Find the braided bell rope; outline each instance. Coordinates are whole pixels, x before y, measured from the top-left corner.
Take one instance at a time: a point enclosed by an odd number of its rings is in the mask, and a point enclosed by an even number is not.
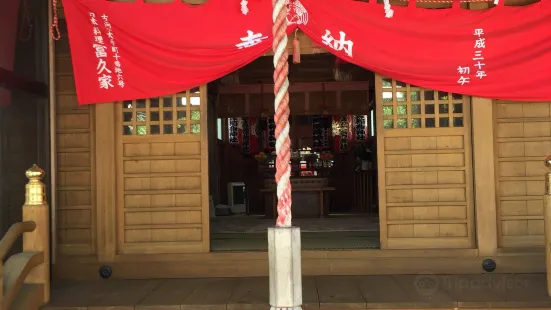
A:
[[[289,71],[287,45],[288,41],[286,32],[287,26],[287,8],[285,0],[272,0],[273,8],[273,13],[272,17],[273,21],[273,51],[274,75],[273,73],[275,99],[274,104],[275,112],[274,121],[276,125],[275,131],[276,143],[276,173],[275,177],[277,186],[277,199],[278,197],[277,210],[278,214],[276,224],[277,227],[291,227],[291,207],[292,203],[290,178],[291,172],[290,160],[291,154],[290,150],[289,125],[288,119],[290,114],[288,89],[289,85],[288,76]]]

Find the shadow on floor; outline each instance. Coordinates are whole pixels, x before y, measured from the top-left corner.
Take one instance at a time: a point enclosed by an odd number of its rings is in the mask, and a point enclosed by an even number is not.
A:
[[[334,231],[332,232],[301,232],[301,245],[303,250],[346,250],[369,249],[376,249],[380,247],[379,238],[379,232],[375,231]],[[211,234],[211,251],[230,251],[234,252],[249,251],[267,251],[268,247],[267,232],[255,232],[251,233],[215,233]]]
[[[507,308],[523,309],[530,308],[551,308],[551,299],[547,296],[545,274],[484,274],[482,275],[432,275],[328,276],[304,277],[302,282],[303,296],[303,309],[400,309],[429,308],[451,309],[466,308],[474,309]],[[258,309],[269,309],[269,285],[267,277],[252,278],[171,279],[82,281],[53,282],[51,303],[41,309],[47,310],[162,309],[184,309],[188,310],[223,309],[243,310]]]

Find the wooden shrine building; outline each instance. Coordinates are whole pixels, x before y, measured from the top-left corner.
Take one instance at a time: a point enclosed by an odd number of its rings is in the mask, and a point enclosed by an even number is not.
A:
[[[455,276],[488,273],[542,273],[546,270],[544,256],[544,159],[551,154],[551,102],[526,103],[476,98],[402,83],[338,60],[300,33],[302,63],[290,65],[291,134],[293,157],[293,212],[303,232],[302,268],[306,287],[313,277],[357,275],[378,275],[379,283],[407,281],[395,275],[435,274]],[[136,284],[130,279],[147,279],[136,289],[150,292],[169,285],[166,279],[199,278],[247,278],[268,276],[265,229],[273,224],[275,188],[273,180],[273,90],[271,57],[262,57],[234,73],[199,87],[161,97],[92,105],[78,105],[64,18],[60,7],[61,40],[50,43],[50,101],[26,119],[22,110],[9,112],[0,103],[2,138],[11,148],[2,147],[0,176],[5,183],[17,178],[18,190],[2,188],[3,197],[12,197],[13,203],[2,202],[1,215],[14,214],[24,202],[24,170],[36,162],[45,168],[51,219],[51,281],[96,280],[103,277],[129,287]],[[18,116],[35,125],[33,151],[43,155],[22,157],[15,168],[4,158],[17,159],[9,154],[29,152],[30,146],[19,145],[5,136],[15,130],[7,124]],[[22,221],[19,214],[1,223],[4,234],[12,223]],[[525,5],[529,1],[509,0],[505,5]],[[485,9],[489,4],[472,4],[469,9]],[[420,304],[392,304],[392,307],[416,307]],[[307,309],[321,307],[321,296]],[[110,295],[106,287],[100,288],[102,296]],[[442,8],[449,4],[422,4]],[[545,285],[539,274],[533,281]],[[215,281],[214,287],[231,285]],[[461,307],[455,302],[441,307]]]
[[[493,258],[502,272],[542,271],[543,221],[542,199],[545,168],[542,161],[551,151],[549,126],[551,118],[550,102],[518,103],[474,98],[419,88],[353,68],[348,71],[353,77],[344,82],[335,81],[333,61],[319,48],[301,36],[303,63],[291,67],[291,114],[368,115],[374,110],[375,153],[373,169],[378,177],[368,179],[376,188],[380,249],[331,251],[318,250],[304,253],[303,274],[327,274],[416,273],[420,269],[438,273],[479,273],[484,258]],[[124,278],[232,276],[258,276],[267,274],[267,254],[263,252],[211,252],[211,216],[214,206],[227,197],[228,182],[245,180],[227,174],[245,174],[254,154],[248,160],[240,159],[241,146],[231,147],[229,139],[232,119],[273,114],[269,60],[260,60],[217,83],[165,97],[90,106],[77,106],[67,38],[63,35],[55,47],[55,145],[52,149],[56,161],[53,205],[55,209],[53,275],[64,278],[96,278],[101,265],[111,266],[114,276]],[[263,187],[259,185],[255,189],[257,199]],[[347,204],[354,205],[354,199],[348,199]],[[270,208],[261,206],[259,213]],[[292,124],[301,123],[300,116]]]

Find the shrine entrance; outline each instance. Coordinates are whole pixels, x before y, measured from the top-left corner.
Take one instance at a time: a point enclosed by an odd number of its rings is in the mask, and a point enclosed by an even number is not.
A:
[[[373,249],[474,248],[470,114],[470,98],[450,93],[426,89],[388,79],[351,64],[346,63],[314,46],[303,45],[302,63],[290,65],[290,92],[293,187],[293,222],[303,230],[303,249],[308,250]],[[104,259],[133,254],[193,253],[215,251],[266,251],[266,229],[275,224],[274,142],[272,60],[268,55],[229,75],[203,86],[171,95],[96,106],[93,112],[93,146],[94,178],[98,180],[94,197],[89,190],[59,191],[67,206],[78,208],[97,198],[98,217],[92,222],[97,226],[92,241],[84,230],[75,230],[78,219],[93,214],[85,210],[60,211],[67,224],[57,229],[60,236],[59,249],[65,254],[92,253],[94,240],[117,240],[106,244],[99,256]],[[65,145],[82,145],[83,139],[59,142],[59,165],[71,167],[91,160],[80,153],[83,147],[63,149]],[[74,126],[74,137],[80,137],[86,113],[72,110],[59,126]],[[58,84],[63,87],[73,79],[63,77]],[[75,184],[74,179],[65,178],[59,184]]]
[[[293,224],[301,227],[304,250],[379,249],[379,213],[377,203],[376,134],[374,106],[374,73],[341,61],[331,54],[302,55],[301,64],[290,64],[290,131],[292,150],[291,166],[292,170]],[[216,122],[209,136],[211,160],[210,170],[212,204],[211,209],[211,251],[267,251],[266,230],[274,225],[276,215],[275,146],[272,69],[272,57],[261,57],[249,65],[212,83],[212,108]]]
[[[451,93],[422,88],[386,78],[350,64],[345,64],[329,54],[303,56],[302,64],[290,65],[290,132],[292,147],[293,222],[303,230],[303,249],[371,249],[474,248],[474,238],[470,114],[470,97]],[[211,149],[210,177],[211,183],[211,243],[213,251],[266,250],[266,229],[274,225],[275,205],[274,159],[273,86],[270,82],[271,59],[267,57],[258,60],[238,71],[219,80],[213,92],[213,111],[216,122],[209,138]]]
[[[474,239],[470,115],[470,97],[421,88],[385,78],[350,64],[341,63],[331,54],[304,55],[301,64],[291,66],[290,79],[293,205],[294,223],[303,230],[303,250],[376,249],[474,248]],[[98,107],[95,112],[97,136],[112,136],[111,143],[97,143],[95,151],[98,168],[98,196],[114,194],[114,217],[99,216],[96,224],[110,226],[97,232],[99,236],[113,232],[117,242],[105,252],[117,255],[148,253],[193,253],[215,251],[266,251],[266,229],[275,223],[274,141],[273,102],[270,57],[262,57],[237,72],[203,86],[168,96],[136,100]],[[66,196],[77,204],[80,196]]]

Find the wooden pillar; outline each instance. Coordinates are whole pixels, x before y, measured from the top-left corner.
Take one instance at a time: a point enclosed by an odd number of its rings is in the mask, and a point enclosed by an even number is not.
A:
[[[57,247],[56,207],[57,205],[57,149],[57,114],[56,69],[56,62],[55,43],[52,36],[48,35],[48,60],[49,66],[48,70],[49,102],[49,129],[50,135],[49,139],[50,143],[50,168],[49,172],[50,182],[50,202],[53,207],[50,214],[51,222],[51,232],[50,234],[51,238],[52,264],[56,263]],[[53,20],[53,0],[48,0],[48,20]]]
[[[96,171],[96,201],[97,253],[98,262],[102,263],[113,262],[115,259],[116,241],[116,170],[116,164],[115,151],[117,147],[116,142],[116,130],[121,130],[121,128],[115,128],[116,122],[116,104],[109,103],[95,105],[95,134],[96,138],[95,145]]]
[[[3,299],[3,279],[4,281],[2,274],[3,276],[3,264],[1,260],[0,263],[0,305]],[[1,309],[1,305],[0,307]]]
[[[26,171],[26,175],[29,181],[26,187],[26,200],[23,209],[23,222],[32,221],[36,224],[36,228],[31,232],[24,233],[23,238],[23,252],[42,252],[44,256],[44,262],[33,269],[27,277],[24,283],[38,284],[42,284],[44,288],[44,295],[43,303],[49,302],[50,296],[50,248],[49,239],[50,235],[49,214],[49,208],[46,198],[46,188],[42,181],[46,173],[36,165],[34,165]]]
[[[545,255],[546,267],[547,289],[548,295],[551,296],[551,156],[545,159],[546,166],[550,169],[545,176],[545,194],[543,198],[544,206],[544,225]]]
[[[493,104],[491,99],[473,97],[471,106],[472,108],[472,130],[474,181],[474,194],[476,226],[476,236],[479,252],[479,256],[492,256],[496,254],[497,248],[497,221],[495,163],[493,116]]]

